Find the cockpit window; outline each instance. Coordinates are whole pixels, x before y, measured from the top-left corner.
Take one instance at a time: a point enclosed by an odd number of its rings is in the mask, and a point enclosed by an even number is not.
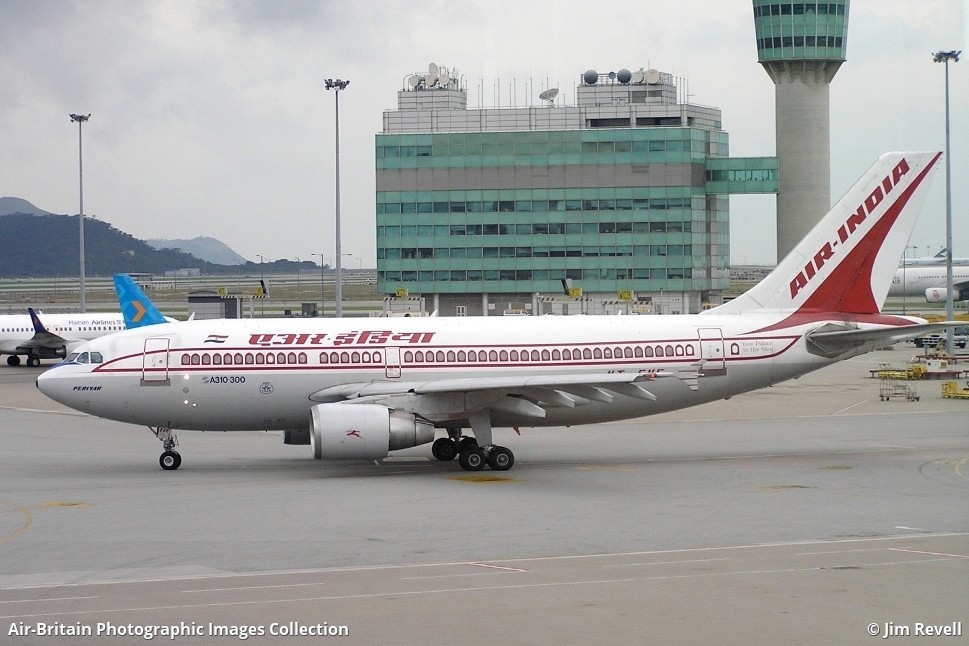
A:
[[[79,353],[75,352],[70,354],[66,357],[65,362],[72,362],[77,361],[77,359],[79,355]]]
[[[90,363],[95,364],[99,364],[103,362],[102,354],[98,352],[90,352]]]
[[[77,359],[76,360],[78,363],[85,364],[89,363],[89,353],[85,352],[84,353],[80,353]]]

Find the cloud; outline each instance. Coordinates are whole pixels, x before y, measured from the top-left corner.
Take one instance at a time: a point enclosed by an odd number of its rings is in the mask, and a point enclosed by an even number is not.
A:
[[[332,258],[334,219],[334,95],[323,88],[324,77],[349,78],[352,84],[340,95],[343,248],[374,265],[374,136],[382,130],[382,112],[393,109],[406,77],[436,62],[463,77],[471,106],[537,103],[541,89],[560,87],[560,102],[572,102],[581,72],[655,67],[681,78],[681,92],[695,102],[720,107],[735,157],[774,154],[773,86],[756,61],[751,3],[716,0],[618,2],[484,2],[423,0],[358,3],[306,1],[100,2],[0,0],[0,35],[6,51],[0,62],[0,113],[4,153],[0,158],[0,193],[25,198],[50,212],[77,211],[77,129],[66,116],[71,112],[93,113],[84,128],[85,210],[141,238],[214,236],[249,258],[307,257],[324,251]],[[850,16],[848,59],[832,85],[832,199],[836,199],[880,153],[892,148],[941,148],[944,139],[942,69],[928,56],[932,50],[965,47],[965,3],[954,0],[853,2]],[[761,233],[773,214],[773,199],[733,198],[733,253],[750,261],[768,260]],[[952,66],[953,170],[964,167],[969,92],[965,89],[969,61]],[[926,208],[926,224],[917,234],[928,243],[941,239],[942,184],[938,180]],[[959,214],[956,247],[969,256],[968,195],[962,182],[954,195]]]

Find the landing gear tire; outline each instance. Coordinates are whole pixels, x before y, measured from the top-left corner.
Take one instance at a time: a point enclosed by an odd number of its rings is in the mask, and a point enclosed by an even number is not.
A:
[[[26,361],[27,366],[32,367],[40,367],[40,358],[33,356],[29,356]]]
[[[459,453],[457,443],[453,440],[449,438],[438,438],[432,445],[432,454],[437,460],[444,461],[449,461],[454,459]]]
[[[478,444],[476,438],[467,436],[463,436],[458,440],[457,447],[458,452],[464,452],[465,450],[478,447]]]
[[[462,469],[469,471],[481,471],[487,462],[487,456],[482,448],[474,447],[462,451],[459,455],[459,463]]]
[[[161,454],[159,461],[160,465],[163,470],[175,470],[181,465],[181,458],[179,453],[175,451],[166,451]]]
[[[7,360],[7,364],[12,367],[16,367],[20,365],[21,361],[20,357],[17,355],[10,355]]]
[[[506,471],[512,468],[515,461],[514,454],[507,448],[499,446],[494,446],[488,457],[488,464],[491,469],[495,471]]]

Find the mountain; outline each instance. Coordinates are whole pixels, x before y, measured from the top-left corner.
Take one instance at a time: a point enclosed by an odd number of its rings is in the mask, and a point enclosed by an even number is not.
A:
[[[149,273],[161,275],[168,271],[187,268],[198,268],[203,275],[224,274],[245,274],[292,273],[302,269],[320,269],[311,261],[294,262],[284,259],[258,265],[246,260],[218,241],[210,238],[198,238],[187,241],[154,241],[184,247],[184,242],[209,241],[201,247],[221,251],[231,262],[222,263],[209,261],[179,250],[168,248],[158,249],[90,215],[84,222],[86,276],[110,276],[116,273]],[[19,198],[0,198],[0,278],[75,276],[79,275],[79,224],[77,215],[59,215],[46,212]]]
[[[47,215],[51,213],[38,208],[26,200],[14,197],[0,197],[0,216],[18,213],[33,215]]]
[[[79,229],[78,216],[56,215],[34,215],[17,213],[0,216],[0,240],[6,241],[0,259],[0,277],[14,277],[73,276],[79,274]],[[169,270],[192,267],[199,267],[203,273],[224,273],[238,268],[231,268],[202,261],[191,255],[173,250],[158,250],[100,220],[86,217],[84,225],[86,273],[90,275],[109,276],[115,273],[143,272],[161,274]]]
[[[176,249],[194,256],[198,258],[215,264],[226,265],[242,265],[247,263],[248,261],[219,240],[209,237],[197,237],[190,240],[176,240],[154,239],[146,240],[146,243],[156,249]]]

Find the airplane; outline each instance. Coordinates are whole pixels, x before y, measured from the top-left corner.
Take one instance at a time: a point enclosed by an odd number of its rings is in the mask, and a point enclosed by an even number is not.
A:
[[[900,268],[904,266],[910,267],[919,266],[934,266],[945,265],[947,248],[944,248],[932,257],[904,258],[899,266]],[[953,257],[952,261],[954,265],[969,265],[969,258],[961,258]]]
[[[928,303],[943,303],[947,301],[947,268],[943,259],[942,264],[934,264],[904,265],[897,268],[892,279],[892,283],[888,293],[888,297],[923,296]],[[958,301],[969,300],[969,263],[957,263],[957,259],[953,259],[953,300]]]
[[[121,313],[91,313],[43,314],[43,322],[40,314],[32,308],[28,308],[28,315],[0,315],[0,355],[8,354],[7,365],[14,367],[21,365],[21,354],[26,357],[25,364],[30,367],[38,367],[42,359],[63,359],[77,347],[89,340],[125,329]]]
[[[494,443],[493,429],[590,424],[635,418],[701,404],[769,386],[919,334],[946,328],[952,323],[928,324],[921,318],[882,314],[880,310],[941,153],[885,153],[763,282],[735,299],[698,314],[663,316],[468,317],[369,319],[224,319],[163,324],[117,333],[88,343],[38,377],[36,385],[47,396],[67,406],[102,418],[147,426],[164,445],[158,464],[167,471],[181,465],[175,431],[281,431],[284,444],[309,445],[314,459],[381,460],[393,451],[431,443],[431,455],[442,461],[457,459],[464,471],[511,469],[515,461],[512,450]],[[435,440],[436,429],[447,431]]]
[[[27,315],[0,315],[0,355],[8,354],[7,364],[12,367],[21,365],[20,355],[26,355],[26,366],[37,367],[42,359],[63,359],[78,346],[89,340],[114,332],[150,324],[171,322],[175,320],[162,315],[135,282],[128,275],[117,275],[114,279],[122,313],[100,313],[42,314],[29,307]]]

